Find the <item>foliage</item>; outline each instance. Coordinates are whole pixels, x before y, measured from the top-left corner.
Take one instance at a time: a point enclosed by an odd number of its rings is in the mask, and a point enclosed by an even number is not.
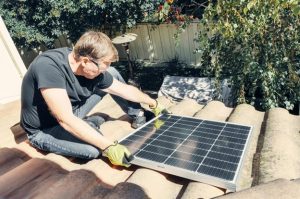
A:
[[[229,78],[232,86],[234,104],[246,103],[250,103],[263,110],[266,110],[273,107],[283,107],[289,110],[293,109],[294,104],[299,103],[300,99],[300,28],[299,5],[297,0],[271,0],[267,1],[253,0],[229,0],[227,1],[210,1],[209,5],[206,9],[202,21],[203,27],[200,31],[199,41],[202,43],[199,48],[202,53],[203,65],[209,74],[213,74],[219,81],[223,78]]]
[[[54,41],[57,37],[63,34],[67,35],[73,41],[77,40],[82,33],[89,29],[98,29],[112,34],[118,31],[122,31],[133,26],[137,23],[142,21],[145,17],[145,13],[152,14],[152,10],[158,6],[160,0],[107,0],[44,0],[40,1],[30,0],[10,0],[8,1],[0,1],[0,15],[2,16],[11,35],[18,47],[34,48],[42,44],[46,45],[48,47],[53,47]]]
[[[189,23],[194,18],[201,16],[207,1],[196,1],[190,0],[186,1],[180,0],[175,1],[171,0],[108,0],[44,0],[40,1],[30,0],[11,0],[9,1],[0,1],[0,14],[3,18],[10,33],[17,46],[21,48],[32,48],[40,46],[42,44],[48,47],[54,47],[54,40],[63,34],[68,36],[73,42],[77,40],[80,35],[87,30],[92,29],[97,29],[105,32],[112,36],[118,31],[125,32],[126,28],[130,28],[140,22],[147,22],[159,24],[162,23],[173,23],[177,25],[178,31],[177,37]]]
[[[206,0],[200,0],[196,1],[192,0],[166,0],[161,2],[156,11],[148,18],[148,22],[157,23],[155,24],[167,23],[171,23],[176,25],[177,29],[177,31],[174,36],[176,44],[180,43],[179,42],[179,37],[181,33],[185,30],[192,21],[202,18],[202,15],[204,10],[207,5],[208,1]]]
[[[180,25],[181,24],[185,22],[188,22],[196,18],[200,19],[202,16],[204,10],[207,5],[208,1],[206,0],[200,0],[196,1],[190,0],[179,0],[175,1],[171,0],[166,0],[161,2],[156,11],[151,17],[149,21],[151,22],[162,23],[171,23]]]

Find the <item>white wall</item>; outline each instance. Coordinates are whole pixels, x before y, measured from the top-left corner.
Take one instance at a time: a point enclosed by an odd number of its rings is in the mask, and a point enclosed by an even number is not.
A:
[[[26,71],[25,65],[24,64],[11,38],[0,15],[0,61],[1,59],[0,66],[0,104],[4,104],[11,101],[18,99],[20,97],[21,83],[23,77]]]

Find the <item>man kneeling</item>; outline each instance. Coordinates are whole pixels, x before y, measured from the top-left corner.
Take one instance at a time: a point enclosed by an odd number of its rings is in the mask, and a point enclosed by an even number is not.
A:
[[[118,60],[118,54],[110,39],[104,34],[100,32],[89,31],[82,35],[75,45],[74,49],[66,48],[60,48],[47,51],[38,56],[31,64],[23,80],[21,98],[21,125],[25,130],[32,145],[42,150],[63,155],[87,159],[97,158],[102,154],[108,157],[112,164],[119,165],[130,166],[126,159],[130,154],[126,147],[107,139],[97,130],[102,119],[96,118],[85,117],[90,111],[103,97],[107,93],[112,94],[114,99],[121,107],[125,111],[134,119],[132,125],[135,129],[145,123],[145,118],[142,116],[140,103],[148,104],[153,109],[156,114],[161,110],[156,101],[136,88],[126,84],[121,76],[116,69],[109,67],[111,63]]]

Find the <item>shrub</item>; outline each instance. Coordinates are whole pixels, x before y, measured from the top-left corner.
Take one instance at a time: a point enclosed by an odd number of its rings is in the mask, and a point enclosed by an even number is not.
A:
[[[182,32],[187,28],[192,21],[202,18],[202,16],[203,12],[207,5],[208,1],[206,0],[200,0],[196,1],[190,0],[179,0],[175,1],[171,0],[165,0],[161,2],[157,8],[156,12],[155,12],[146,19],[144,19],[148,22],[149,22],[157,24],[166,23],[170,23],[175,24],[176,28],[177,26],[177,31],[174,36],[175,42],[177,46],[179,43],[179,37]]]
[[[72,41],[76,41],[81,34],[89,29],[97,29],[105,32],[112,36],[117,32],[125,32],[126,29],[132,27],[140,22],[157,23],[155,24],[166,23],[174,23],[178,25],[179,33],[183,30],[193,18],[201,16],[203,11],[206,0],[201,3],[195,3],[194,1],[152,0],[105,0],[45,0],[41,1],[29,0],[12,0],[8,1],[0,1],[0,14],[3,18],[10,33],[14,41],[19,48],[27,48],[31,49],[40,46],[41,44],[51,48],[54,47],[54,40],[64,34]]]
[[[64,33],[73,41],[77,40],[82,33],[89,29],[96,29],[107,32],[112,35],[117,31],[122,31],[133,26],[137,23],[143,21],[145,14],[151,15],[154,10],[160,2],[159,0],[106,0],[47,0],[40,1],[30,0],[9,0],[9,1],[0,1],[0,15],[3,17],[7,27],[16,45],[21,48],[33,48],[41,45],[42,44],[48,47],[53,47],[55,39]]]
[[[202,52],[203,66],[206,70],[208,74],[213,74],[219,81],[223,78],[229,78],[232,86],[232,95],[234,104],[249,103],[262,110],[266,110],[273,107],[283,107],[289,110],[293,109],[295,104],[300,101],[300,28],[299,7],[296,0],[273,0],[267,1],[251,0],[247,1],[243,0],[231,0],[227,1],[210,1],[209,5],[206,9],[202,21],[203,26],[200,31],[199,40],[201,44],[198,51]]]

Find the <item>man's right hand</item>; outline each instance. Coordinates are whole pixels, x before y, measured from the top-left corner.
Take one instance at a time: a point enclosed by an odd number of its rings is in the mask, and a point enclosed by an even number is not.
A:
[[[113,165],[115,165],[124,166],[128,168],[130,165],[129,161],[131,154],[127,148],[123,145],[117,143],[119,142],[115,141],[116,142],[112,145],[111,145],[104,150],[103,151],[103,155],[107,157]]]

